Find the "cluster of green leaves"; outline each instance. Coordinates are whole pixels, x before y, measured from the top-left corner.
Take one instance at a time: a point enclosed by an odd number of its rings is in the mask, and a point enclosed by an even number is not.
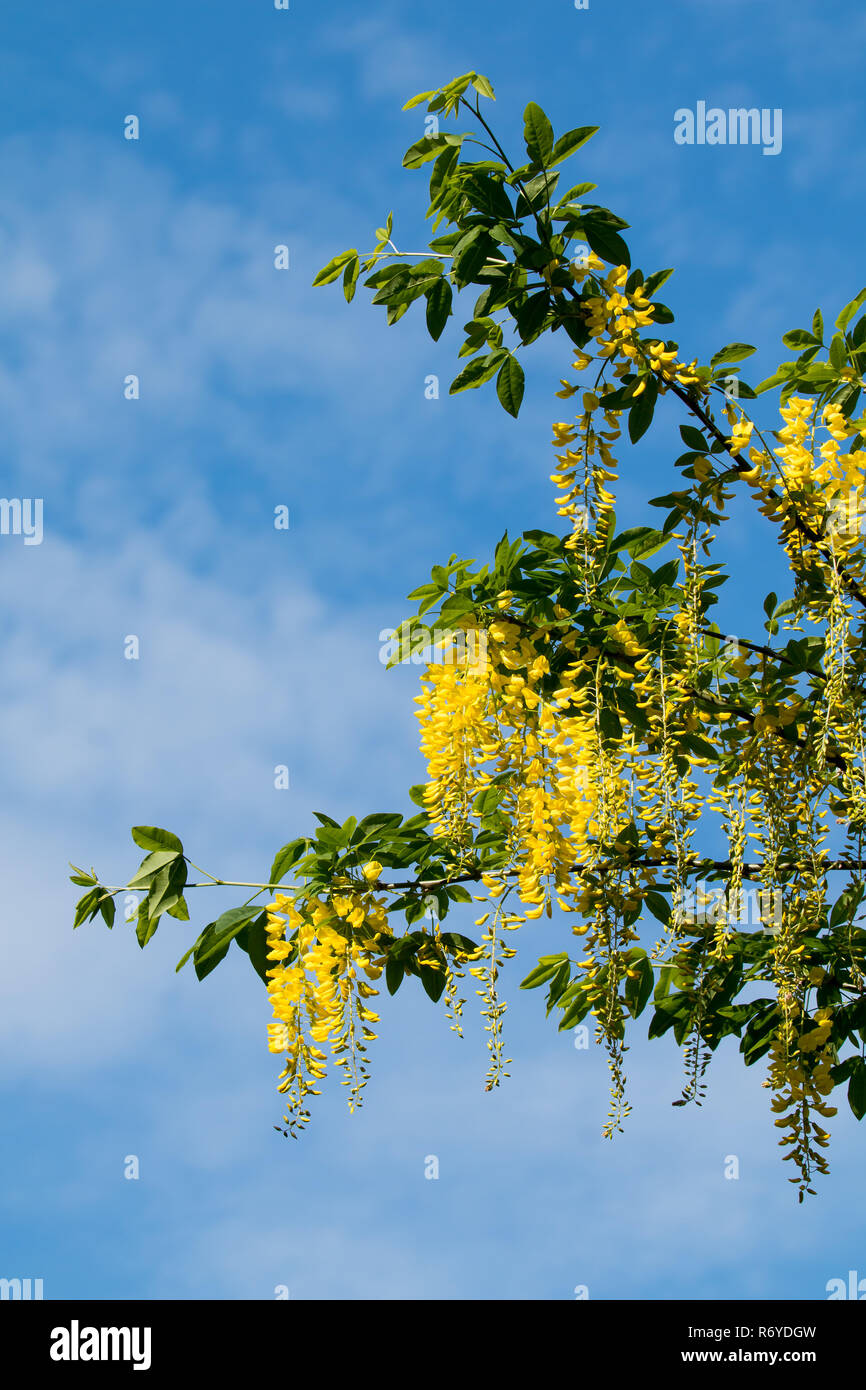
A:
[[[174,833],[158,827],[137,826],[131,832],[134,842],[148,853],[123,889],[108,889],[101,885],[94,870],[88,875],[77,869],[70,881],[89,888],[77,904],[74,921],[76,927],[101,912],[108,926],[115,922],[115,897],[121,892],[142,893],[136,919],[136,936],[142,949],[152,940],[164,914],[186,923],[190,920],[184,893],[188,883],[189,862],[184,853],[182,842]],[[177,965],[179,971],[192,956],[197,977],[202,980],[224,959],[233,940],[246,952],[261,979],[267,983],[265,916],[260,907],[245,905],[225,912],[215,921],[207,924]]]
[[[495,100],[489,79],[471,71],[438,89],[413,96],[405,110],[426,102],[428,112],[445,117],[468,113],[481,131],[425,135],[407,149],[403,166],[414,171],[431,162],[429,219],[435,232],[442,224],[449,229],[429,241],[430,254],[411,264],[394,247],[392,214],[378,231],[374,250],[362,259],[354,249],[336,255],[315,277],[316,286],[342,278],[347,298],[353,298],[360,274],[371,272],[363,284],[374,291],[372,303],[384,306],[389,325],[398,322],[416,300],[425,299],[429,336],[438,341],[454,308],[455,293],[475,287],[479,291],[457,357],[469,359],[450,385],[450,394],[477,388],[495,377],[500,404],[516,418],[525,392],[525,372],[518,353],[548,332],[563,330],[578,348],[587,346],[586,303],[601,292],[595,275],[575,283],[576,251],[587,246],[608,265],[632,267],[629,247],[620,233],[630,225],[610,209],[585,199],[597,186],[587,180],[561,191],[559,166],[579,152],[599,128],[580,126],[556,138],[549,117],[532,101],[524,112],[525,163],[512,163],[481,113],[480,98]],[[819,406],[833,399],[850,419],[856,407],[866,351],[866,315],[853,322],[866,297],[866,289],[840,311],[830,344],[824,344],[822,311],[816,311],[811,331],[793,330],[784,336],[785,346],[804,348],[797,361],[784,363],[755,389],[739,377],[740,364],[757,351],[751,344],[733,341],[718,350],[695,372],[701,383],[747,401],[780,385],[783,403],[794,391],[820,396]],[[659,386],[645,359],[602,397],[605,408],[628,411],[628,434],[634,444],[652,424]],[[632,268],[625,287],[653,300],[654,327],[674,323],[673,311],[654,297],[674,272],[669,268],[646,275]],[[722,430],[714,438],[694,446],[694,455],[725,452]],[[494,158],[465,158],[478,148]],[[659,335],[651,330],[642,341],[659,342]],[[814,360],[823,348],[828,360]],[[850,448],[862,447],[859,435]]]
[[[225,958],[233,941],[248,957],[255,972],[267,984],[267,915],[260,900],[273,895],[291,874],[299,908],[306,900],[330,895],[338,884],[369,888],[361,870],[374,859],[386,870],[412,870],[412,879],[388,904],[389,913],[402,914],[410,926],[433,910],[440,924],[454,904],[471,903],[470,893],[457,878],[476,881],[484,870],[500,864],[503,845],[491,836],[476,843],[468,860],[457,861],[455,848],[430,834],[426,810],[406,819],[399,813],[374,813],[359,821],[352,816],[342,825],[324,813],[314,813],[319,823],[314,836],[294,839],[277,852],[267,880],[248,902],[230,909],[206,925],[178,963],[177,972],[191,959],[199,981],[211,973]],[[134,827],[132,839],[148,853],[124,889],[105,889],[95,871],[76,870],[70,881],[88,889],[75,908],[75,927],[101,914],[110,928],[115,921],[115,896],[121,892],[144,892],[137,916],[137,938],[142,949],[153,937],[164,913],[186,922],[190,918],[183,894],[190,866],[179,837],[158,827]],[[374,941],[385,960],[387,988],[393,995],[406,975],[417,976],[430,997],[439,1000],[445,983],[445,952],[472,956],[478,945],[460,932],[438,932],[438,945],[425,930],[397,936],[381,934]],[[360,941],[373,940],[368,928],[335,923],[335,928]],[[411,797],[423,807],[423,786],[411,788]],[[216,878],[195,886],[232,886]]]
[[[166,913],[182,921],[189,921],[189,914],[184,895],[187,879],[187,866],[181,841],[170,832],[154,827],[138,826],[131,831],[135,843],[147,853],[134,877],[128,883],[126,890],[144,892],[137,918],[137,937],[142,948],[152,938],[158,927],[160,918]],[[89,874],[77,868],[70,881],[88,889],[76,906],[74,927],[101,914],[109,927],[113,926],[115,915],[114,896],[101,885],[93,869]]]
[[[585,292],[577,291],[570,261],[576,246],[587,246],[610,265],[630,264],[629,249],[619,233],[629,225],[609,209],[584,199],[597,185],[585,181],[559,191],[560,166],[579,151],[599,128],[582,126],[555,137],[549,119],[538,105],[530,102],[524,114],[525,162],[516,166],[509,161],[481,113],[480,98],[495,99],[489,81],[473,71],[434,92],[424,92],[408,101],[406,110],[425,101],[431,114],[455,115],[464,107],[481,127],[481,138],[469,132],[426,135],[409,147],[402,163],[411,170],[431,162],[429,221],[447,229],[428,243],[432,255],[410,265],[401,260],[380,266],[397,254],[391,240],[392,218],[379,231],[373,252],[362,260],[354,249],[334,257],[318,274],[313,284],[328,284],[342,275],[348,298],[352,296],[359,274],[371,271],[364,285],[374,290],[373,303],[384,305],[389,325],[397,322],[415,301],[424,298],[429,336],[438,341],[453,310],[455,294],[473,287],[479,290],[458,356],[469,359],[450,386],[451,395],[476,388],[495,377],[500,403],[516,418],[524,395],[524,371],[516,353],[548,332],[563,329],[575,345],[584,347],[589,337],[584,318]],[[640,271],[633,272],[632,285],[642,283],[650,296],[669,277],[669,270],[644,279]],[[656,322],[672,322],[673,316],[665,305],[656,304]],[[479,148],[495,157],[466,159],[465,152]]]
[[[780,386],[780,398],[784,404],[792,395],[812,395],[834,400],[847,418],[852,418],[861,394],[859,383],[866,370],[866,313],[854,322],[858,311],[866,301],[866,287],[840,311],[835,321],[836,331],[826,344],[823,316],[819,307],[814,313],[811,330],[793,329],[782,335],[786,347],[802,350],[796,360],[782,362],[775,373],[757,388],[759,393]],[[863,448],[863,434],[859,433],[851,441],[849,448],[854,451]],[[827,352],[827,361],[815,361],[821,351]]]

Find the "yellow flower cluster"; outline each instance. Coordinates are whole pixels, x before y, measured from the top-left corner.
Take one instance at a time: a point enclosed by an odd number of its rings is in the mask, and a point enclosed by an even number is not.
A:
[[[620,377],[638,366],[644,351],[637,331],[654,323],[655,313],[652,301],[645,293],[642,284],[628,291],[629,270],[624,264],[611,268],[603,279],[597,273],[605,267],[594,254],[586,258],[585,268],[574,277],[580,282],[591,272],[599,283],[600,293],[588,296],[584,302],[585,323],[595,343],[596,355],[601,361],[615,361],[615,375]],[[646,361],[656,378],[660,391],[665,391],[670,383],[705,388],[696,374],[697,359],[687,365],[679,360],[676,346],[669,348],[661,341],[648,344]],[[574,364],[581,371],[593,360],[591,355],[581,351]],[[563,395],[572,394],[568,383],[563,381]],[[646,387],[642,381],[634,393],[638,396]]]
[[[425,798],[435,831],[455,845],[469,844],[483,811],[477,808],[480,795],[496,787],[499,807],[512,827],[512,861],[518,894],[528,916],[539,917],[554,893],[572,894],[571,873],[575,864],[585,862],[597,795],[593,774],[596,738],[593,721],[573,686],[584,665],[577,660],[562,674],[561,685],[542,700],[539,688],[550,670],[547,632],[527,630],[505,617],[488,628],[485,663],[432,665],[425,672],[418,714],[421,725],[421,747],[429,763]]]
[[[558,470],[550,475],[552,482],[562,491],[555,499],[558,515],[567,518],[572,523],[572,533],[565,543],[568,549],[592,547],[597,537],[605,533],[607,517],[613,510],[614,498],[607,485],[617,480],[616,463],[611,446],[620,436],[619,411],[603,411],[606,429],[598,430],[593,425],[593,415],[599,408],[598,398],[590,391],[583,396],[584,412],[577,420],[579,439],[572,424],[556,422],[553,426],[553,446],[563,451],[557,454]]]
[[[667,350],[661,342],[648,345],[649,363],[659,383],[659,391],[665,391],[670,383],[675,381],[684,386],[700,385],[700,378],[694,373],[698,362],[695,358],[688,366],[679,360],[676,347]]]
[[[483,875],[483,893],[475,899],[490,906],[475,925],[485,927],[483,962],[471,970],[481,984],[493,1058],[488,1083],[497,1084],[504,1065],[499,1050],[503,1006],[494,991],[500,964],[512,953],[503,936],[557,908],[574,914],[574,933],[588,937],[580,966],[600,1030],[609,1047],[616,1084],[615,1123],[625,1113],[619,1068],[620,988],[630,969],[624,953],[637,937],[622,919],[641,905],[643,888],[656,879],[652,865],[609,873],[610,853],[627,855],[627,843],[619,839],[632,820],[641,820],[652,850],[662,856],[674,845],[684,871],[692,828],[703,807],[696,783],[677,768],[671,751],[674,733],[696,721],[687,692],[659,672],[624,620],[610,625],[606,656],[594,647],[575,653],[572,635],[563,640],[573,657],[551,681],[549,633],[502,616],[488,626],[485,663],[430,665],[424,674],[418,714],[429,773],[424,798],[435,831],[456,848],[472,846],[487,814],[494,811],[507,825],[507,846],[503,865]],[[626,730],[616,746],[601,737],[599,673],[610,659],[612,669],[658,717],[654,732],[643,751]]]
[[[599,356],[608,358],[618,356],[633,358],[638,354],[633,338],[637,329],[652,324],[654,315],[651,301],[642,294],[639,288],[631,293],[625,288],[629,273],[627,267],[622,265],[612,268],[602,283],[606,294],[588,297],[584,303],[586,325],[596,342]]]
[[[827,1104],[825,1099],[835,1087],[830,1070],[834,1060],[832,1051],[827,1045],[830,1029],[830,1010],[819,1010],[814,1017],[819,1026],[800,1036],[798,1049],[794,1050],[787,1045],[784,1036],[775,1037],[770,1048],[769,1083],[775,1093],[770,1107],[777,1116],[775,1126],[790,1131],[779,1142],[790,1150],[783,1158],[794,1162],[800,1172],[800,1177],[790,1179],[798,1188],[801,1202],[806,1192],[815,1195],[811,1185],[813,1170],[823,1174],[828,1173],[828,1163],[823,1151],[829,1145],[830,1133],[812,1116],[816,1114],[822,1119],[832,1118],[837,1112],[836,1107]]]
[[[286,1055],[279,1090],[287,1096],[285,1121],[293,1135],[310,1120],[305,1098],[320,1093],[315,1084],[325,1078],[328,1047],[335,1064],[343,1070],[342,1084],[350,1087],[349,1104],[351,1111],[361,1104],[363,1087],[367,1084],[366,1043],[376,1038],[369,1026],[380,1018],[365,1001],[379,992],[368,981],[378,979],[382,971],[381,940],[391,936],[383,900],[357,885],[347,884],[327,900],[313,898],[299,908],[293,898],[280,894],[267,909],[268,960],[275,962],[268,972],[273,1021],[269,1026],[269,1051]],[[364,877],[376,881],[381,865],[368,865]]]
[[[857,432],[835,403],[828,403],[816,419],[814,400],[792,396],[779,410],[784,424],[777,436],[780,445],[773,451],[779,463],[775,465],[764,449],[752,448],[748,454],[753,468],[741,476],[755,487],[755,497],[763,514],[783,523],[782,538],[794,567],[801,568],[805,556],[810,564],[826,572],[828,550],[844,562],[847,572],[858,577],[864,569],[862,534],[866,526],[866,451],[859,449],[842,452],[840,445]],[[820,541],[819,547],[796,522],[803,522]],[[819,430],[826,436],[819,443]]]

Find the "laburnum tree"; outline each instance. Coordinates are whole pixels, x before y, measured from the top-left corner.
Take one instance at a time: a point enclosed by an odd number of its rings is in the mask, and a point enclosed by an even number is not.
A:
[[[545,914],[562,924],[562,951],[542,957],[521,988],[543,987],[562,1031],[589,1019],[610,1060],[611,1102],[605,1133],[619,1130],[629,1110],[625,1074],[628,1028],[648,1012],[650,1039],[671,1034],[685,1053],[685,1083],[677,1105],[702,1102],[708,1060],[725,1037],[736,1037],[746,1067],[764,1059],[772,1110],[801,1201],[826,1165],[831,1094],[841,1085],[858,1120],[866,1110],[866,931],[862,925],[866,824],[866,549],[861,531],[865,419],[856,417],[866,358],[865,289],[825,328],[822,312],[782,340],[794,355],[753,389],[738,374],[755,347],[733,342],[701,362],[668,336],[675,316],[656,296],[673,272],[632,268],[623,219],[591,200],[593,182],[560,189],[560,169],[597,131],[584,126],[557,137],[537,104],[525,108],[525,158],[509,158],[481,109],[494,93],[486,78],[470,72],[407,103],[472,126],[469,132],[427,134],[406,152],[407,170],[431,164],[429,255],[397,250],[390,215],[370,253],[342,252],[317,275],[316,285],[340,280],[350,301],[361,276],[392,325],[423,300],[430,337],[439,339],[462,291],[474,295],[452,394],[495,380],[502,407],[516,417],[524,391],[523,351],[550,332],[563,345],[562,419],[553,425],[556,528],[503,538],[481,568],[452,554],[411,597],[418,609],[395,634],[392,660],[426,657],[417,704],[427,779],[410,790],[417,814],[375,813],[340,824],[329,816],[278,852],[265,881],[237,884],[252,895],[205,926],[185,955],[203,980],[237,943],[266,985],[270,1003],[269,1048],[282,1057],[283,1133],[299,1135],[331,1062],[340,1072],[352,1110],[363,1101],[381,977],[391,995],[413,976],[460,1033],[467,972],[480,998],[489,1051],[488,1091],[507,1076],[501,982],[516,930]],[[747,492],[788,558],[789,592],[766,596],[764,633],[732,635],[711,617],[728,576],[714,549],[737,491]],[[114,887],[77,868],[72,881],[84,888],[74,921],[114,920],[116,895],[139,889],[138,940],[145,947],[165,914],[187,922],[186,890],[231,884],[193,865],[178,837],[158,827],[135,827],[132,838],[147,854],[129,883]],[[644,438],[663,398],[682,418],[674,488],[651,500],[657,523],[617,530],[614,509],[619,456]],[[471,935],[445,927],[455,905],[476,904]],[[751,402],[770,393],[779,398],[762,430]]]

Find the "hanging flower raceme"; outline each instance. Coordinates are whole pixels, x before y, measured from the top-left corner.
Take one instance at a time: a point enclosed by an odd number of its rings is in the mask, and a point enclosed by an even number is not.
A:
[[[380,944],[392,936],[383,901],[371,890],[348,883],[328,900],[313,898],[298,906],[293,898],[281,894],[267,908],[268,959],[276,963],[267,973],[274,1021],[269,1027],[269,1051],[286,1055],[279,1088],[287,1097],[284,1121],[294,1137],[310,1119],[306,1098],[320,1093],[316,1085],[326,1077],[328,1054],[343,1074],[340,1082],[349,1088],[349,1109],[358,1108],[368,1079],[367,1044],[377,1036],[369,1027],[380,1019],[366,1001],[379,992],[372,983],[381,975],[383,959]],[[369,864],[363,876],[375,882],[382,865]]]

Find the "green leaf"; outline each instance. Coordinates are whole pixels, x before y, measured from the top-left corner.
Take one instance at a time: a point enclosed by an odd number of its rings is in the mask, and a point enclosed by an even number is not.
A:
[[[845,366],[847,359],[847,352],[844,337],[842,333],[838,333],[832,338],[828,354],[830,366],[837,371],[841,371]]]
[[[803,369],[796,367],[788,376],[796,379],[796,384],[802,387],[805,383],[821,388],[830,385],[834,385],[838,380],[839,371],[844,363],[844,345],[841,335],[836,335],[831,343],[830,352],[830,364],[814,363]],[[840,359],[835,367],[833,363],[834,342],[837,346],[837,354],[841,346]]]
[[[344,252],[335,257],[320,270],[312,283],[315,287],[336,281],[349,263],[357,256],[357,251],[353,249]]]
[[[261,909],[258,905],[228,910],[214,923],[208,925],[202,933],[194,949],[194,965],[198,979],[203,980],[221,961],[227,953],[232,941],[249,922],[260,915]]]
[[[150,917],[148,910],[148,903],[146,898],[139,906],[136,928],[136,934],[139,945],[143,949],[156,933],[159,925],[159,919]]]
[[[471,283],[482,269],[490,256],[495,252],[496,246],[484,227],[475,227],[455,248],[453,255],[452,272],[457,283],[463,285]]]
[[[651,527],[639,526],[628,528],[613,539],[610,546],[610,552],[614,553],[624,549],[635,560],[644,559],[649,557],[667,544],[668,538],[663,532]]]
[[[602,259],[613,265],[624,265],[630,268],[630,254],[626,243],[610,225],[592,213],[582,219],[582,227],[583,233],[592,251]]]
[[[644,905],[656,919],[666,925],[670,921],[671,910],[669,902],[660,894],[652,890],[645,890],[643,894],[643,901]]]
[[[820,339],[815,337],[813,334],[805,330],[796,329],[783,334],[782,341],[787,347],[794,349],[800,349],[812,346],[820,346]]]
[[[495,96],[493,87],[489,80],[481,74],[475,74],[471,84],[482,96],[495,101]]]
[[[427,101],[436,94],[436,89],[432,89],[415,95],[406,102],[402,109],[404,111],[410,110],[423,102]]]
[[[627,977],[625,987],[625,996],[626,1004],[633,1017],[637,1018],[643,1011],[653,991],[655,980],[652,964],[645,955],[629,963],[631,968],[637,968],[639,973],[635,979]]]
[[[469,938],[459,933],[449,932],[442,932],[442,941],[446,948],[452,952],[459,951],[468,954],[475,954],[479,948],[477,944]]]
[[[558,955],[541,958],[538,964],[520,984],[520,989],[533,989],[538,987],[550,980],[568,960],[568,953],[562,953]]]
[[[700,453],[705,454],[709,452],[709,445],[707,441],[699,430],[689,425],[681,425],[679,428],[682,439],[690,449],[698,451]]]
[[[518,301],[511,307],[522,341],[526,344],[537,335],[550,310],[550,296],[548,291],[544,289],[536,292],[522,301]]]
[[[551,980],[546,1005],[546,1013],[548,1017],[551,1011],[562,998],[570,983],[570,963],[567,959],[559,968]]]
[[[472,896],[463,885],[457,884],[452,884],[447,887],[446,891],[449,898],[453,901],[461,903],[472,903]]]
[[[573,129],[557,139],[552,149],[549,164],[552,167],[573,155],[581,147],[597,132],[599,128],[587,126]]]
[[[517,202],[517,217],[523,218],[546,207],[552,199],[560,177],[559,173],[546,170],[521,182],[521,189]],[[511,237],[508,243],[513,249],[520,246],[520,252],[516,258],[518,264],[528,268],[539,269],[550,261],[550,250],[527,237]],[[511,175],[510,182],[516,177]]]
[[[132,827],[131,834],[134,842],[144,849],[151,851],[171,850],[179,855],[183,852],[182,843],[178,837],[170,832],[156,827],[142,826]]]
[[[178,973],[182,969],[193,954],[197,943],[194,943],[182,957],[175,968],[175,973]]]
[[[87,919],[92,920],[100,910],[99,903],[105,889],[96,887],[81,897],[76,906],[73,928],[77,928]]]
[[[357,253],[353,258],[346,264],[343,277],[343,283],[344,295],[347,302],[351,302],[355,295],[357,283],[360,271],[360,263]]]
[[[220,942],[233,940],[237,933],[252,920],[261,914],[261,907],[256,905],[231,909],[222,914],[214,924],[214,938]],[[204,956],[206,952],[199,952],[200,956]]]
[[[681,736],[681,744],[689,750],[694,756],[711,762],[718,761],[719,755],[718,750],[706,740],[693,733],[686,733]]]
[[[477,388],[492,378],[507,354],[502,350],[498,350],[472,359],[453,381],[449,389],[449,394],[456,394],[465,390]]]
[[[524,137],[529,158],[535,164],[548,165],[553,150],[554,138],[552,125],[542,109],[535,102],[530,102],[524,110]]]
[[[401,814],[397,812],[386,813],[382,812],[369,814],[361,820],[353,836],[352,844],[361,843],[375,833],[386,829],[395,828],[401,824],[403,818]]]
[[[281,883],[291,867],[301,858],[306,851],[309,843],[306,839],[296,839],[279,850],[276,856],[271,869],[268,882],[273,885]]]
[[[88,872],[70,862],[70,866],[75,870],[75,874],[70,876],[70,881],[75,884],[81,886],[94,886],[99,882],[95,872]]]
[[[267,914],[263,912],[257,918],[239,931],[235,938],[237,946],[247,953],[256,972],[265,985],[270,983],[267,972],[274,963],[268,960],[269,945],[267,935]]]
[[[652,421],[657,397],[657,385],[654,377],[647,376],[645,391],[636,399],[629,412],[628,419],[628,431],[631,442],[636,444],[649,427]]]
[[[497,377],[497,394],[500,401],[506,411],[516,419],[523,399],[525,384],[525,376],[523,368],[515,356],[509,354],[502,366]]]
[[[438,340],[452,311],[452,301],[453,297],[451,285],[447,277],[443,276],[424,292],[427,301],[426,316],[426,321],[429,334],[434,341]]]
[[[735,342],[726,346],[713,355],[709,364],[713,368],[722,363],[735,363],[746,359],[756,351],[756,347],[743,343]]]
[[[776,386],[787,382],[791,376],[791,370],[780,369],[775,373],[760,383],[755,389],[756,395],[760,395]],[[785,367],[793,367],[793,364],[785,364]]]
[[[653,319],[655,324],[669,324],[674,322],[674,316],[670,308],[657,300],[653,302]]]
[[[592,1002],[589,991],[583,990],[578,990],[574,1001],[570,1002],[558,1026],[558,1031],[567,1031],[580,1023],[592,1006]]]
[[[148,885],[161,872],[169,865],[177,861],[179,857],[178,852],[174,850],[159,850],[151,853],[143,860],[134,877],[130,879],[127,886],[131,888]]]
[[[671,268],[667,268],[650,274],[646,279],[643,286],[643,293],[644,297],[651,297],[670,277],[675,271]]]
[[[385,971],[386,984],[389,994],[394,996],[405,978],[405,968],[402,959],[390,954],[386,962]]]
[[[385,226],[376,229],[376,234],[377,238],[380,243],[386,243],[390,237],[393,227],[393,212],[389,212],[387,217]]]
[[[866,300],[866,288],[863,288],[858,295],[843,308],[836,320],[836,326],[840,332],[844,333],[860,307]]]
[[[460,148],[455,146],[447,146],[439,155],[434,163],[430,176],[429,187],[431,206],[428,216],[440,205],[440,201],[449,195],[451,191],[452,175],[459,165],[460,159]]]
[[[425,163],[436,158],[448,146],[461,147],[464,135],[442,134],[423,137],[408,149],[403,159],[403,166],[407,169],[415,169],[420,167]]]
[[[866,1064],[861,1057],[857,1057],[850,1078],[847,1093],[850,1108],[859,1122],[866,1113]]]
[[[210,949],[213,942],[214,924],[209,924],[202,933],[194,950],[194,967],[197,978],[200,982],[215,969],[226,955],[231,944],[230,940],[220,944],[218,948]]]
[[[418,967],[423,988],[434,1003],[438,1002],[445,988],[446,982],[446,972],[440,967],[434,967],[429,964],[419,962]]]
[[[507,225],[515,221],[515,212],[510,200],[503,187],[501,179],[484,172],[463,176],[461,183],[461,190],[474,204],[478,211]]]
[[[152,880],[147,901],[149,915],[154,918],[170,910],[180,899],[187,880],[187,863],[181,856],[175,856],[171,862],[163,866]]]
[[[812,323],[812,334],[819,342],[823,341],[824,326],[823,325],[823,317],[820,308],[815,311]]]

